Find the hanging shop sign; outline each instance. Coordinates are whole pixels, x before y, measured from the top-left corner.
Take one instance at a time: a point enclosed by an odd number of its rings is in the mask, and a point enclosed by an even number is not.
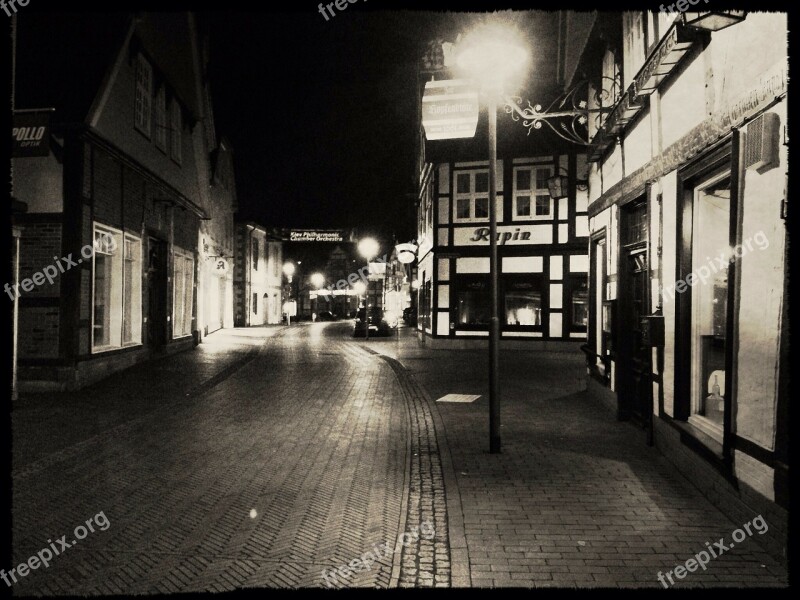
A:
[[[31,157],[44,157],[49,155],[50,125],[50,110],[45,111],[14,113],[12,131],[12,157],[16,158]]]
[[[422,101],[422,123],[428,141],[474,137],[477,125],[479,112],[478,92],[473,82],[468,80],[427,81]]]

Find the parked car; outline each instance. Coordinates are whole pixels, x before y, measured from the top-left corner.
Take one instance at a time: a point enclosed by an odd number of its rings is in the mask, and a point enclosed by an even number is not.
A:
[[[321,311],[317,316],[317,321],[321,321],[325,322],[334,321],[336,320],[336,316],[332,312],[328,311]]]
[[[417,313],[415,309],[411,307],[408,307],[403,310],[403,319],[406,325],[413,327],[417,325]]]
[[[387,336],[391,335],[392,328],[389,323],[384,317],[383,310],[376,307],[371,307],[369,313],[369,331],[370,335]],[[354,322],[353,337],[357,337],[366,336],[367,326],[365,317],[366,311],[363,307],[357,311]]]

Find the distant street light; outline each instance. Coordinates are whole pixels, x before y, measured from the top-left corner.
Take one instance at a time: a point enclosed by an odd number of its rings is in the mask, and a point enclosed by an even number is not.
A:
[[[367,261],[367,280],[365,296],[365,339],[368,340],[369,336],[369,309],[368,301],[369,281],[369,262],[379,255],[380,247],[378,241],[373,238],[368,237],[360,240],[358,244],[358,249],[361,255]]]
[[[296,269],[293,263],[288,262],[283,265],[283,272],[287,277],[290,283],[291,283],[294,274]]]
[[[522,70],[528,59],[528,52],[521,43],[515,43],[513,32],[497,24],[486,24],[477,28],[463,39],[456,50],[456,65],[481,83],[487,99],[489,126],[489,188],[491,315],[489,344],[490,358],[490,383],[489,387],[490,421],[490,453],[501,453],[500,416],[499,361],[500,324],[499,313],[499,274],[497,240],[496,184],[497,152],[497,98],[502,96],[504,83]]]

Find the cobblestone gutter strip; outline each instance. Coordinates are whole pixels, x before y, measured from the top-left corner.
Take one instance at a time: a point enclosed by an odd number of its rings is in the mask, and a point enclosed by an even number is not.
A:
[[[469,587],[468,564],[459,497],[442,423],[437,411],[433,410],[428,397],[399,361],[383,355],[379,355],[392,369],[408,402],[411,424],[411,467],[407,517],[405,531],[426,522],[432,523],[436,533],[433,540],[426,540],[421,537],[415,542],[403,547],[400,565],[398,586],[402,588],[419,587]],[[454,569],[451,562],[454,556],[460,564]],[[456,515],[455,522],[450,522],[450,514]],[[363,349],[372,354],[379,354],[368,349]]]
[[[283,335],[286,330],[282,330],[265,339],[264,343],[253,347],[243,356],[215,375],[187,391],[184,396],[179,398],[154,410],[108,429],[78,443],[43,457],[12,472],[12,479],[19,480],[40,472],[58,463],[78,455],[83,450],[100,442],[123,437],[138,426],[155,415],[164,410],[174,411],[177,407],[189,400],[193,400],[201,396],[228,378],[256,358],[259,352],[272,340]]]

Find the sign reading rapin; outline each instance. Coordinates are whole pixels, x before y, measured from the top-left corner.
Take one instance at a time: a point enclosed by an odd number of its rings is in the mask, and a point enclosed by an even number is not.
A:
[[[425,130],[426,137],[429,141],[473,137],[477,126],[479,111],[478,91],[474,83],[469,80],[443,80],[426,82],[422,103],[422,124]]]

